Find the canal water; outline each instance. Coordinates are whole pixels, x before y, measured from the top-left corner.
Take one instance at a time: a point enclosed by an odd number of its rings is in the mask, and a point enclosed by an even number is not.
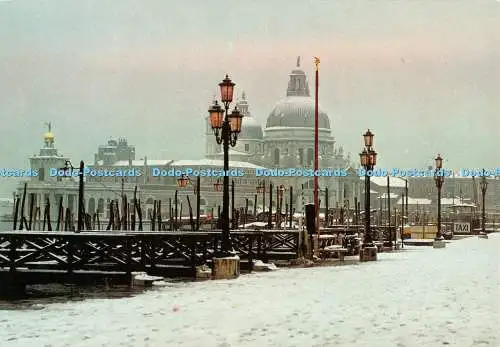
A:
[[[172,283],[165,287],[121,298],[108,298],[97,295],[78,301],[47,299],[2,304],[0,312],[0,339],[2,347],[15,346],[132,346],[221,346],[378,346],[382,347],[443,346],[500,346],[500,304],[500,234],[493,234],[487,240],[474,237],[447,244],[446,249],[434,249],[427,247],[408,247],[403,252],[379,254],[379,261],[355,265],[302,269],[281,269],[275,272],[245,275],[236,280],[187,283]]]

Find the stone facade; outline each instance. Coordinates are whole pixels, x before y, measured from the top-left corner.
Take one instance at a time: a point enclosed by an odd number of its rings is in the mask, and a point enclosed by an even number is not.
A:
[[[310,94],[306,76],[299,63],[291,73],[285,97],[277,102],[269,115],[264,130],[252,116],[247,98],[244,92],[237,104],[244,117],[242,129],[235,148],[230,148],[230,167],[244,170],[244,176],[230,178],[235,184],[235,208],[243,207],[248,198],[249,210],[253,210],[257,186],[265,179],[267,185],[293,187],[293,204],[297,212],[302,212],[304,204],[313,201],[313,177],[256,177],[256,169],[273,168],[313,168],[314,140],[314,101]],[[107,169],[138,170],[142,173],[139,177],[85,177],[85,208],[90,213],[98,211],[104,220],[109,214],[108,207],[111,200],[120,198],[123,192],[131,199],[136,185],[143,208],[147,211],[152,209],[154,200],[161,200],[165,217],[168,212],[168,201],[174,197],[175,191],[179,191],[179,200],[183,202],[183,215],[187,216],[188,210],[186,201],[189,194],[191,203],[195,206],[194,185],[179,190],[176,177],[153,177],[151,169],[191,168],[196,169],[222,168],[222,146],[217,144],[211,128],[206,120],[206,138],[205,159],[195,160],[152,160],[147,158],[135,159],[135,146],[130,146],[125,139],[109,140],[107,144],[99,147],[93,164],[88,167],[103,170]],[[76,212],[78,191],[78,177],[65,178],[49,177],[45,175],[29,180],[29,192],[35,192],[40,202],[49,198],[53,209],[52,216],[56,216],[58,200],[62,196],[64,205]],[[336,142],[332,134],[330,119],[324,111],[319,109],[319,168],[352,170],[355,165]],[[319,177],[319,185],[322,192],[328,186],[330,207],[347,204],[354,207],[354,197],[359,197],[363,186],[357,175],[353,174],[345,177]],[[58,154],[54,144],[54,137],[50,131],[39,154],[30,159],[32,168],[61,168],[68,159]],[[218,208],[222,201],[222,192],[214,191],[214,184],[220,179],[216,177],[201,177],[201,212],[207,214]],[[262,210],[262,193],[257,198],[257,210]],[[287,191],[283,198],[283,208],[290,203]],[[321,205],[325,206],[324,196],[321,192]],[[270,198],[266,192],[266,209]],[[276,201],[276,191],[272,200]]]

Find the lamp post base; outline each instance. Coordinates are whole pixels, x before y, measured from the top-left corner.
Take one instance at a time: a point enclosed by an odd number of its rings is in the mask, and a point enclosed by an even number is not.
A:
[[[446,244],[444,240],[444,238],[435,238],[433,242],[433,248],[445,248]]]
[[[373,246],[371,246],[366,245],[366,246],[361,248],[360,251],[360,261],[363,262],[372,261],[376,261],[377,259],[377,247],[372,245]]]
[[[478,237],[481,238],[488,239],[488,235],[486,233],[480,232],[482,233],[479,233]]]
[[[212,279],[235,279],[239,277],[240,273],[240,258],[237,256],[228,256],[230,257],[213,258]]]

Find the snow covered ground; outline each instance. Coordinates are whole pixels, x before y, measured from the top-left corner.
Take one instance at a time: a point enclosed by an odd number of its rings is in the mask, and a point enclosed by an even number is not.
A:
[[[285,270],[243,276],[236,280],[173,284],[132,297],[119,299],[98,299],[75,302],[45,304],[22,310],[0,310],[0,343],[1,347],[16,346],[201,346],[205,347],[216,346],[378,346],[382,347],[443,346],[500,346],[500,301],[500,234],[490,235],[489,239],[470,238],[449,243],[444,250],[427,247],[407,247],[404,252],[379,254],[379,262],[332,267]]]

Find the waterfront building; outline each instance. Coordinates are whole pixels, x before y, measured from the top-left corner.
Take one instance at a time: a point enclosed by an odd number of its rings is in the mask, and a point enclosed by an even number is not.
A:
[[[294,188],[293,204],[297,212],[303,211],[303,205],[313,201],[313,177],[256,177],[256,169],[275,168],[312,169],[314,160],[314,101],[310,94],[307,78],[298,58],[296,67],[290,74],[285,96],[274,105],[263,128],[252,115],[247,96],[243,92],[237,104],[244,117],[242,129],[236,147],[230,149],[230,168],[244,171],[244,176],[231,178],[235,185],[235,208],[243,207],[248,199],[249,210],[253,210],[257,186],[264,180],[266,184],[273,183],[274,205],[277,185]],[[136,158],[134,146],[129,146],[127,139],[109,140],[107,144],[99,147],[89,168],[97,170],[134,170],[141,172],[141,176],[123,177],[85,177],[85,206],[88,213],[98,212],[103,219],[109,216],[109,202],[120,197],[124,194],[131,199],[136,185],[143,209],[147,211],[152,209],[154,200],[162,200],[162,210],[168,211],[168,200],[174,197],[175,191],[179,190],[179,198],[185,207],[188,194],[193,206],[195,202],[193,184],[185,188],[177,188],[177,177],[155,177],[152,169],[165,170],[178,168],[205,169],[219,169],[223,167],[221,146],[217,144],[207,120],[207,124],[205,158],[196,160],[180,160]],[[354,197],[359,197],[362,184],[354,170],[357,165],[352,163],[349,155],[345,155],[343,147],[337,144],[332,133],[331,122],[326,112],[319,109],[319,169],[330,169],[333,175],[346,172],[347,176],[319,177],[319,185],[322,192],[328,187],[330,208],[347,203],[354,207]],[[58,200],[62,197],[64,206],[76,211],[78,191],[78,177],[49,177],[48,168],[63,168],[68,159],[58,154],[54,144],[54,136],[50,130],[43,139],[45,143],[38,156],[31,159],[31,167],[45,169],[44,174],[30,180],[28,193],[34,193],[38,203],[49,200],[51,204],[52,216],[56,216]],[[216,211],[222,200],[222,193],[213,190],[218,177],[201,177],[201,211],[206,214]],[[262,210],[262,194],[258,194],[256,210]],[[285,192],[283,199],[283,207],[289,203],[289,193]],[[266,210],[269,200],[266,192]],[[194,185],[196,177],[190,177]],[[324,194],[321,203],[325,207]]]

